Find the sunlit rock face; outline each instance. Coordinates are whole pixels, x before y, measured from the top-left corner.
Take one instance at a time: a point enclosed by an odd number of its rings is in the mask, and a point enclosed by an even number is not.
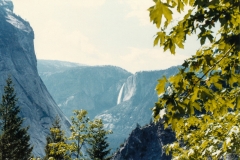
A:
[[[34,37],[34,33],[29,23],[25,21],[20,17],[13,13],[13,3],[9,0],[0,0],[0,96],[3,92],[3,89],[5,85],[5,81],[10,75],[14,84],[15,91],[17,95],[18,100],[18,104],[21,108],[20,116],[24,118],[24,126],[29,126],[29,132],[31,139],[31,143],[34,147],[33,154],[37,156],[44,156],[45,136],[49,133],[48,129],[54,119],[56,115],[59,115],[62,121],[62,125],[67,131],[69,123],[50,95],[38,74],[37,69],[37,62],[34,49],[34,45],[33,41]]]

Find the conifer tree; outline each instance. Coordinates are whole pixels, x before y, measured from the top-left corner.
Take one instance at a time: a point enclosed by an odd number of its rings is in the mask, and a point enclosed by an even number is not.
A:
[[[50,135],[46,137],[47,144],[46,144],[45,148],[45,152],[46,156],[45,156],[44,160],[48,160],[50,158],[55,160],[59,160],[70,159],[70,155],[67,153],[69,152],[68,145],[66,142],[66,139],[65,134],[63,130],[61,130],[60,120],[58,116],[57,116],[50,129]]]
[[[104,126],[101,119],[97,119],[92,122],[90,122],[89,133],[90,131],[90,137],[88,141],[88,144],[91,146],[87,151],[91,159],[98,160],[107,160],[111,158],[106,156],[110,153],[111,149],[108,149],[109,145],[107,141],[107,139],[106,135],[112,133],[111,131],[106,131],[104,128]]]
[[[30,127],[22,128],[23,118],[19,117],[20,107],[16,104],[17,100],[11,78],[9,77],[6,81],[7,84],[4,88],[4,93],[2,96],[2,101],[0,105],[0,125],[1,129],[0,142],[0,159],[5,160],[25,160],[30,158],[33,147],[29,144],[30,137],[27,132],[29,128]]]
[[[75,116],[71,118],[72,122],[72,126],[70,128],[71,132],[71,136],[67,139],[73,142],[65,145],[68,147],[64,148],[56,148],[55,151],[52,149],[50,149],[50,153],[64,151],[71,152],[72,158],[73,156],[76,160],[88,158],[86,154],[84,154],[86,150],[87,152],[88,153],[90,158],[96,160],[107,160],[111,158],[106,156],[110,153],[110,149],[108,149],[109,144],[107,143],[106,139],[107,139],[106,135],[112,133],[111,131],[106,131],[104,130],[102,120],[98,119],[91,121],[87,116],[87,111],[85,110],[76,110],[73,112]],[[57,143],[51,143],[47,146],[53,147],[54,146],[64,146],[63,143],[55,142]],[[85,150],[87,145],[91,146],[91,148]],[[57,159],[56,158],[52,156],[48,156],[49,158],[53,158],[53,160]],[[55,130],[52,129],[50,130],[56,132],[56,128]]]

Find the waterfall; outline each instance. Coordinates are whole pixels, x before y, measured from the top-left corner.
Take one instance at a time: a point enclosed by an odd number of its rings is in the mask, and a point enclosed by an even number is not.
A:
[[[120,104],[122,99],[122,94],[125,83],[124,83],[121,88],[118,96],[117,103],[118,104]]]

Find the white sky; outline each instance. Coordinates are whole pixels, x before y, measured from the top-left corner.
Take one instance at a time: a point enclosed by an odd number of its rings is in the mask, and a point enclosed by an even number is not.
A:
[[[12,0],[14,4],[14,12],[19,15],[24,19],[30,22],[35,34],[35,51],[38,59],[45,59],[60,60],[80,63],[88,65],[113,65],[121,67],[133,73],[137,71],[146,70],[155,70],[164,69],[174,65],[182,64],[183,60],[189,57],[191,52],[193,53],[196,48],[196,44],[197,39],[191,39],[189,44],[185,48],[185,50],[179,50],[175,56],[167,52],[163,53],[163,49],[159,47],[153,47],[154,36],[157,31],[156,27],[150,23],[147,9],[154,4],[151,0]]]

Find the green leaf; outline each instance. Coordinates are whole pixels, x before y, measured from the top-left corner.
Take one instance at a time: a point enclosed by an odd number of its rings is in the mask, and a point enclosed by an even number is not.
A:
[[[177,127],[178,123],[178,119],[174,117],[172,120],[172,129],[175,131]]]
[[[181,40],[182,39],[176,39],[176,43],[180,49],[181,48],[184,49],[184,46]]]
[[[154,45],[155,47],[158,43],[160,38],[161,37],[157,36],[154,41]]]
[[[195,111],[194,110],[194,106],[192,102],[188,108],[188,114],[190,115],[194,115]]]
[[[214,82],[214,85],[217,89],[222,90],[223,88],[221,83],[216,82],[215,84]]]
[[[166,19],[167,25],[171,22],[172,18],[172,12],[168,7],[168,6],[160,1],[155,1],[156,5],[151,7],[147,10],[150,12],[150,21],[156,24],[157,28],[160,28],[162,21],[162,17],[163,15]]]
[[[157,28],[160,28],[162,17],[162,11],[158,9],[157,5],[155,6],[153,6],[148,9],[148,10],[150,13],[150,21],[154,23],[155,25],[156,23]]]
[[[201,112],[202,110],[201,106],[196,102],[193,102],[192,104],[194,107],[195,108],[199,111]]]
[[[238,78],[234,75],[232,74],[230,78],[229,79],[229,84],[232,86],[234,86],[232,85],[238,81]]]
[[[200,42],[201,45],[205,44],[206,38],[207,37],[201,37]]]
[[[203,149],[205,149],[207,146],[209,142],[210,141],[204,141],[201,145],[200,147]]]
[[[184,10],[184,5],[182,1],[180,0],[178,0],[178,3],[177,10],[180,14],[181,12],[182,11]]]
[[[189,0],[189,5],[192,6],[194,5],[195,0]]]
[[[207,37],[212,44],[214,37],[210,34],[208,35],[207,36]]]
[[[173,44],[171,40],[170,46],[170,50],[172,54],[175,54],[175,51],[176,47],[174,43]]]
[[[227,105],[228,107],[234,109],[235,105],[234,107],[234,102],[237,100],[234,98],[230,100],[228,100]]]
[[[163,78],[159,80],[158,79],[158,83],[156,87],[157,94],[160,95],[165,92],[165,86],[167,82],[167,80],[165,76],[163,76]]]
[[[217,103],[214,99],[210,102],[212,102],[212,106],[211,110],[215,110],[217,107]]]
[[[211,9],[213,9],[217,7],[214,5],[211,5],[207,6]]]
[[[218,45],[218,49],[223,50],[225,49],[226,44],[222,42]]]
[[[158,31],[157,36],[154,41],[154,46],[158,44],[158,43],[160,39],[160,46],[164,46],[163,45],[165,41],[165,39],[166,33],[164,32],[159,32]]]
[[[196,100],[198,96],[199,88],[198,87],[194,87],[194,91],[192,97],[191,98],[191,102],[195,102],[195,100]]]
[[[220,75],[218,75],[217,73],[215,74],[212,76],[211,76],[209,81],[211,82],[209,83],[214,83],[219,82],[220,79],[221,81]]]
[[[238,108],[239,110],[240,106],[240,96],[238,95],[237,99],[236,108]]]
[[[165,26],[166,28],[167,26],[172,20],[172,12],[168,7],[166,4],[162,4],[162,9],[165,19],[166,17],[166,22],[167,22]]]

